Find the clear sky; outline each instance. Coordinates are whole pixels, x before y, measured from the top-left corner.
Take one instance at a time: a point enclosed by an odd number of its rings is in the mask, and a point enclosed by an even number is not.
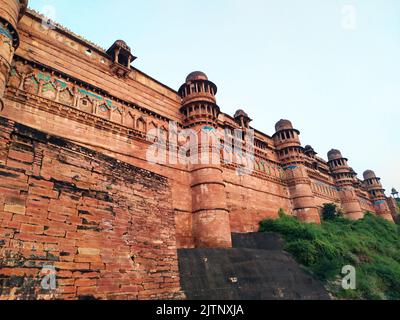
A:
[[[340,149],[360,178],[365,169],[372,169],[381,177],[388,194],[392,187],[400,188],[400,0],[148,0],[99,0],[93,1],[71,0],[30,0],[30,7],[54,17],[56,21],[106,49],[117,39],[125,40],[138,58],[134,66],[176,90],[184,81],[187,74],[196,70],[204,71],[219,88],[217,98],[223,112],[233,115],[238,108],[243,108],[254,120],[252,126],[270,135],[274,134],[274,124],[282,118],[291,120],[296,128],[300,130],[303,145],[310,144],[324,159],[331,148]]]

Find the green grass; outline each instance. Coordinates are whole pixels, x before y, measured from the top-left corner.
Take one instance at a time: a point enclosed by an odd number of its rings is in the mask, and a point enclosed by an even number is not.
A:
[[[274,232],[282,235],[285,241],[285,249],[294,256],[297,261],[305,266],[324,283],[329,292],[339,299],[387,299],[400,300],[400,226],[388,222],[381,218],[368,213],[362,221],[350,221],[340,217],[324,221],[321,226],[314,224],[307,224],[300,222],[295,218],[285,215],[281,212],[279,220],[267,220],[260,223],[260,232]],[[353,290],[344,290],[341,285],[341,280],[345,276],[341,274],[342,268],[347,265],[353,265],[356,269],[357,288]]]

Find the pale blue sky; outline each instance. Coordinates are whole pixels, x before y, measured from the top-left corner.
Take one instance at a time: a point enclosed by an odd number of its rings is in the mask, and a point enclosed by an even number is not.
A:
[[[393,186],[400,188],[400,132],[400,0],[180,0],[99,0],[93,1],[71,0],[30,0],[30,7],[40,12],[49,12],[49,6],[54,8],[56,21],[106,49],[117,39],[125,40],[138,58],[134,66],[169,86],[177,90],[189,72],[196,70],[204,71],[219,88],[218,102],[225,113],[232,114],[240,107],[247,111],[252,118],[254,127],[270,135],[274,134],[274,124],[283,117],[291,120],[300,131],[303,145],[311,144],[323,159],[331,148],[339,148],[360,177],[365,169],[373,169],[381,177],[388,193]],[[343,28],[343,21],[349,21],[342,11],[344,6],[354,6],[356,15],[356,28]]]

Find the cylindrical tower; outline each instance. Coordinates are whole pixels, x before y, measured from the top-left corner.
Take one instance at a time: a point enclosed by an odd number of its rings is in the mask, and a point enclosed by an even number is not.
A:
[[[208,80],[207,76],[202,72],[197,71],[190,74],[179,90],[182,101],[181,113],[184,115],[184,128],[193,130],[197,136],[197,155],[191,154],[192,159],[195,158],[198,162],[190,164],[191,177],[193,224],[193,232],[194,242],[196,247],[202,247],[223,248],[232,246],[229,213],[226,202],[226,194],[220,161],[215,161],[219,156],[220,151],[217,145],[211,142],[204,145],[204,141],[210,142],[211,138],[218,138],[210,136],[216,133],[217,120],[220,110],[216,103],[215,95],[217,92],[217,88],[215,84]]]
[[[394,198],[398,199],[399,197],[399,192],[394,188],[392,188],[392,190],[391,194],[393,197]]]
[[[25,11],[27,6],[28,0],[0,0],[0,110],[2,110],[3,104],[3,98],[5,89],[11,69],[11,64],[15,51],[19,46],[18,23]]]
[[[363,175],[364,179],[364,185],[368,191],[374,203],[374,207],[377,214],[385,219],[389,221],[394,222],[392,215],[387,202],[385,192],[380,181],[381,179],[376,176],[375,172],[371,170],[366,170]]]
[[[355,182],[356,184],[356,174],[353,169],[348,166],[348,159],[344,158],[339,150],[333,149],[328,153],[328,163],[330,167],[332,175],[335,180],[342,206],[346,217],[352,220],[358,220],[364,218],[364,213],[361,207],[360,202],[357,196],[354,187]]]
[[[294,129],[291,122],[287,120],[281,120],[275,125],[276,132],[273,137],[279,158],[284,167],[286,180],[288,184],[290,193],[293,203],[293,212],[301,221],[312,223],[320,223],[320,218],[318,209],[315,203],[314,195],[311,188],[311,181],[307,173],[305,165],[305,159],[304,148],[302,148],[299,137],[300,133],[298,130]]]
[[[215,127],[217,118],[220,113],[220,109],[217,105],[215,96],[217,92],[217,87],[213,82],[209,81],[207,76],[203,72],[197,71],[188,75],[185,84],[183,84],[179,90],[179,94],[182,99],[182,106],[180,111],[184,116],[184,124],[186,128],[208,126]]]

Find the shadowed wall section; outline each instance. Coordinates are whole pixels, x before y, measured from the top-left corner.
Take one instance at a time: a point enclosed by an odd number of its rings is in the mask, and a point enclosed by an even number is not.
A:
[[[176,249],[174,215],[172,208],[170,187],[166,178],[110,158],[53,136],[48,135],[0,117],[0,298],[13,299],[36,299],[40,298],[73,299],[88,295],[98,299],[123,299],[180,298],[180,291]],[[40,282],[45,275],[42,271],[44,266],[55,267],[57,284],[56,290],[41,290]]]

